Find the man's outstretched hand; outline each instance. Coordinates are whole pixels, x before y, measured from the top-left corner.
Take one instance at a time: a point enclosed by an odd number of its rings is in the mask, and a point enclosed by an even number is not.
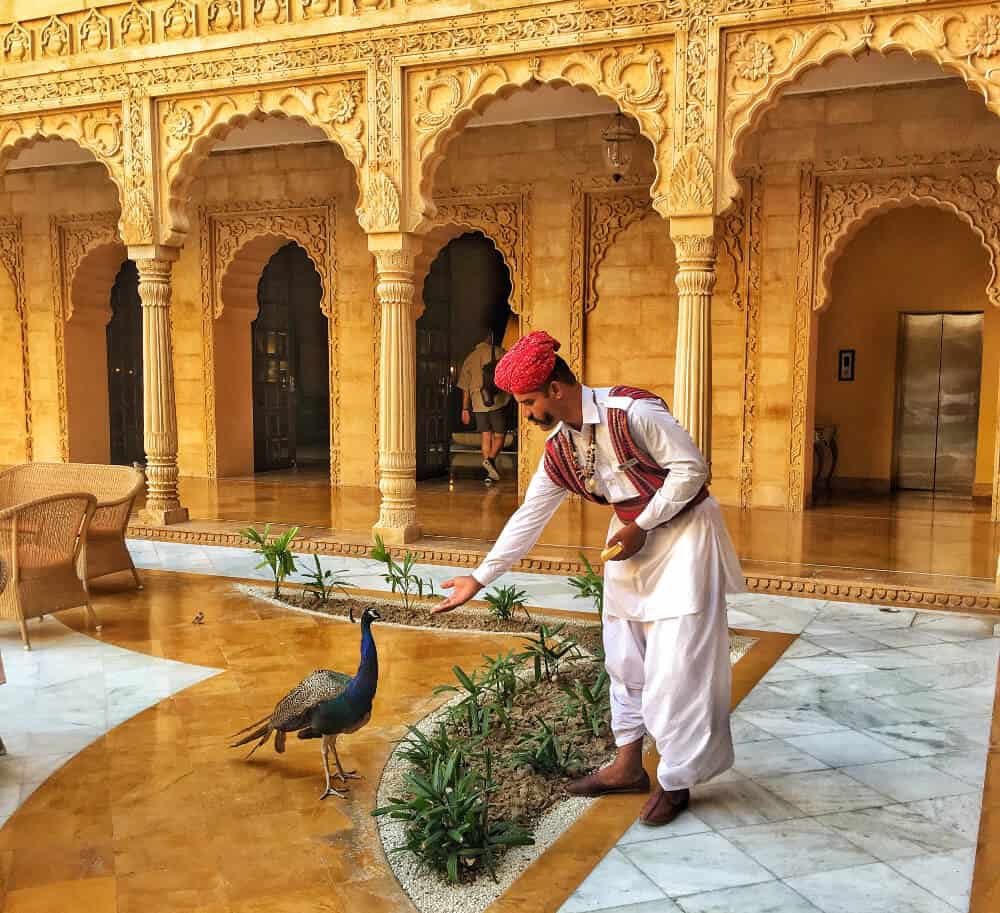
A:
[[[620,542],[625,547],[615,558],[609,560],[620,561],[628,559],[640,551],[646,542],[647,532],[638,526],[634,521],[626,525],[607,541],[608,548]]]
[[[474,597],[482,588],[481,584],[470,574],[445,581],[442,585],[442,589],[453,590],[452,594],[432,609],[432,615],[450,611],[464,604]]]

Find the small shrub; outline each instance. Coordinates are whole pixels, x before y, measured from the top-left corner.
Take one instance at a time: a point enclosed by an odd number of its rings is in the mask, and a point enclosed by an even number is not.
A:
[[[516,658],[523,660],[529,659],[533,662],[535,683],[540,682],[543,677],[550,682],[558,673],[559,666],[568,658],[578,657],[580,653],[576,640],[570,637],[559,637],[565,625],[561,623],[552,627],[540,625],[535,636],[524,640],[525,651]]]
[[[569,584],[577,591],[573,598],[590,598],[599,614],[603,615],[604,581],[603,576],[596,573],[586,556],[580,551],[579,556],[587,570],[582,574],[568,578]]]
[[[610,714],[610,700],[609,679],[606,671],[602,667],[595,681],[589,686],[580,680],[569,683],[562,683],[560,687],[568,697],[567,708],[572,716],[578,716],[585,730],[597,737],[609,728]]]
[[[499,852],[512,846],[531,845],[535,842],[529,832],[515,823],[490,820],[488,794],[496,787],[489,780],[467,767],[460,753],[456,752],[447,757],[436,757],[426,776],[410,770],[404,778],[411,796],[391,799],[389,805],[373,810],[373,816],[385,815],[408,822],[405,843],[391,852],[411,852],[422,866],[444,874],[452,884],[459,882],[461,874],[471,874],[482,864],[495,880],[495,859]],[[492,766],[487,758],[487,771]]]
[[[452,685],[440,685],[435,690],[434,694],[465,692],[465,697],[449,709],[449,716],[454,723],[464,723],[470,736],[486,735],[488,731],[489,715],[485,713],[480,703],[480,699],[486,692],[479,678],[479,673],[475,670],[471,676],[456,664],[452,670],[459,683],[459,687]]]
[[[494,699],[508,709],[512,707],[518,688],[517,672],[520,661],[512,650],[507,653],[495,657],[483,656],[487,663],[483,679],[485,687],[491,692]]]
[[[517,765],[528,765],[539,774],[564,776],[580,772],[583,765],[582,757],[578,750],[569,740],[563,743],[552,728],[540,718],[536,718],[537,729],[519,739],[511,756],[512,762]]]
[[[484,597],[486,602],[490,605],[491,612],[495,618],[501,621],[507,621],[512,620],[517,609],[523,610],[530,623],[532,619],[525,605],[528,596],[526,592],[513,586],[504,586],[496,587]]]
[[[291,528],[275,539],[270,538],[270,524],[266,524],[262,532],[251,526],[239,531],[242,537],[257,546],[255,553],[261,555],[263,560],[256,566],[258,569],[269,565],[274,579],[274,597],[278,598],[280,594],[280,585],[288,575],[295,572],[296,568],[291,548],[292,541],[299,531],[298,527]]]
[[[442,757],[447,758],[453,754],[462,752],[464,747],[462,742],[450,735],[443,723],[439,724],[433,735],[428,736],[416,727],[408,727],[408,738],[400,745],[399,755],[406,760],[417,769],[426,773],[431,771],[436,760]]]
[[[386,565],[386,572],[382,577],[390,586],[393,593],[402,593],[404,608],[410,610],[414,597],[435,596],[434,581],[430,578],[422,578],[412,571],[417,561],[412,552],[407,551],[404,555],[402,563],[397,562],[386,547],[381,536],[375,535],[375,545],[370,554],[371,558]]]
[[[314,597],[319,605],[327,605],[333,592],[338,591],[346,595],[349,579],[346,571],[338,571],[324,570],[321,565],[318,556],[314,554],[314,569],[301,571],[306,581],[305,587]]]

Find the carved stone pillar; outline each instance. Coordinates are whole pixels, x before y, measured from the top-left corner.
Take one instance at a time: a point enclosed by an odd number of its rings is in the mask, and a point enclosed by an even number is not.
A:
[[[374,530],[389,544],[404,544],[420,537],[421,531],[416,518],[416,408],[414,278],[415,244],[408,236],[402,236],[403,242],[390,249],[374,249],[377,266],[377,295],[381,313],[379,360],[379,462],[381,501],[380,514]]]
[[[139,293],[142,305],[143,327],[144,441],[146,456],[146,505],[141,514],[143,521],[162,525],[188,520],[188,512],[179,501],[177,456],[178,442],[170,316],[172,259],[160,257],[153,259],[136,258],[139,275]]]
[[[716,241],[713,234],[678,234],[673,237],[678,267],[676,279],[679,295],[675,369],[672,409],[675,416],[686,428],[707,459],[711,461],[712,375],[711,302],[716,280]]]

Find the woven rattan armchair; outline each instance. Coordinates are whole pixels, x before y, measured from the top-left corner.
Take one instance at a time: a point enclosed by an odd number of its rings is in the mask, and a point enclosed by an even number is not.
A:
[[[97,497],[97,507],[90,525],[86,550],[80,554],[86,561],[85,576],[88,581],[119,571],[130,571],[138,589],[143,587],[125,542],[126,527],[135,499],[143,489],[144,479],[140,471],[131,467],[110,465],[73,463],[28,463],[12,467],[0,473],[0,509],[33,499],[59,493],[86,491]]]
[[[0,559],[7,569],[7,583],[0,595],[0,618],[18,621],[25,649],[31,649],[26,621],[70,607],[85,606],[89,622],[100,631],[100,625],[90,602],[86,580],[80,569],[86,566],[87,531],[98,503],[91,493],[78,492],[52,495],[0,510]]]

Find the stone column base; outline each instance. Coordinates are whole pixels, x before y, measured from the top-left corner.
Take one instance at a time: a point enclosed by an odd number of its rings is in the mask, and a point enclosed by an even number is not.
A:
[[[152,525],[165,526],[185,522],[189,520],[189,512],[187,508],[179,506],[178,507],[162,509],[154,508],[145,508],[139,512],[139,518],[141,522]]]
[[[380,536],[386,545],[404,545],[416,541],[422,537],[421,527],[415,522],[402,527],[395,526],[391,527],[374,526],[372,531],[374,535]]]

